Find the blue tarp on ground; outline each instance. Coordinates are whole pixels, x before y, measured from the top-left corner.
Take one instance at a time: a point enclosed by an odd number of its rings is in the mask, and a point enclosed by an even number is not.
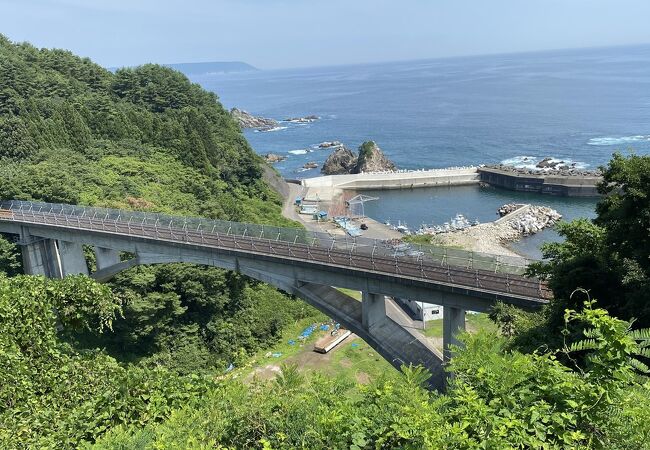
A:
[[[348,217],[337,217],[333,219],[337,224],[347,232],[347,234],[353,237],[357,237],[362,235],[362,231],[355,225],[351,221]]]
[[[301,333],[301,337],[306,338],[310,337],[313,332],[315,331],[315,327],[312,325],[308,327]]]

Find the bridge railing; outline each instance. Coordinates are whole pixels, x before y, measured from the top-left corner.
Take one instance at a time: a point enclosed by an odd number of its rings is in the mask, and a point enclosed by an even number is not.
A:
[[[432,245],[408,243],[400,240],[379,240],[345,235],[335,236],[321,232],[314,232],[299,228],[279,227],[200,218],[173,216],[155,213],[73,205],[10,200],[0,202],[0,209],[10,210],[20,213],[42,213],[63,216],[74,221],[78,218],[85,218],[112,224],[117,223],[125,224],[135,230],[146,226],[161,230],[181,230],[269,240],[349,252],[349,253],[393,258],[397,261],[402,258],[428,261],[443,267],[460,267],[468,269],[519,275],[524,273],[531,260],[524,258],[488,254]]]

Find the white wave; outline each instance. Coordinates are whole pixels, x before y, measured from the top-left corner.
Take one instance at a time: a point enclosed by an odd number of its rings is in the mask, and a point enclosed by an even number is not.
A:
[[[637,135],[633,136],[613,137],[604,137],[594,138],[590,139],[587,143],[588,145],[599,146],[609,146],[616,145],[629,144],[639,142],[650,142],[650,135]]]
[[[553,170],[550,168],[540,169],[536,165],[546,157],[528,156],[517,156],[501,161],[501,164],[517,168],[533,170]],[[558,163],[559,166],[566,166],[580,170],[588,168],[589,164],[567,158],[561,158],[551,157],[549,163]]]
[[[277,126],[275,127],[274,127],[266,129],[260,129],[254,131],[256,132],[273,132],[283,130],[288,128],[285,126]]]
[[[288,151],[288,153],[296,155],[300,155],[307,154],[308,152],[308,150],[300,149],[296,150],[292,150]]]
[[[534,167],[540,159],[534,156],[517,156],[515,157],[509,158],[502,161],[501,160],[501,164],[521,168],[527,168]]]

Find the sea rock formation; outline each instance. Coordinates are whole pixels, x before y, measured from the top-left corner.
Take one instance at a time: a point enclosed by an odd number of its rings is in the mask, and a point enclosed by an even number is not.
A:
[[[392,171],[396,170],[395,164],[387,158],[377,144],[373,141],[369,141],[362,144],[359,148],[358,154],[348,149],[337,141],[332,142],[337,144],[335,150],[327,159],[321,170],[325,175],[344,174],[352,174],[368,172],[377,172]]]
[[[356,166],[358,157],[354,152],[344,146],[340,146],[333,152],[329,156],[321,168],[321,172],[326,175],[348,174],[353,173]]]
[[[536,164],[536,167],[542,169],[550,168],[553,169],[558,168],[558,166],[565,167],[564,165],[564,161],[554,161],[553,158],[547,157],[546,157]]]
[[[266,162],[271,164],[286,160],[287,158],[286,156],[280,155],[273,153],[267,153],[264,157]]]
[[[318,167],[318,163],[315,161],[309,161],[309,162],[304,164],[302,167],[304,169],[315,169]]]
[[[239,124],[242,129],[247,128],[268,129],[277,126],[278,122],[273,119],[266,118],[254,116],[246,111],[236,108],[231,109],[231,114],[233,117]]]
[[[324,148],[341,147],[344,145],[339,141],[326,141],[319,144],[318,147],[322,149]]]
[[[284,122],[295,123],[311,123],[315,121],[320,119],[320,117],[315,115],[307,115],[309,116],[301,117],[297,117],[284,119]]]
[[[362,144],[359,148],[359,152],[358,161],[354,173],[374,172],[387,171],[392,171],[396,169],[395,164],[387,158],[377,144],[373,141],[369,141]]]

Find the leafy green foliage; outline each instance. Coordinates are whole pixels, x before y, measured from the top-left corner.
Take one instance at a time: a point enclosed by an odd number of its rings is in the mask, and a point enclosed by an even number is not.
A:
[[[293,366],[282,366],[283,373],[275,382],[247,387],[234,383],[228,383],[209,393],[206,404],[198,408],[184,408],[165,422],[140,429],[123,427],[114,430],[96,444],[96,448],[315,448],[344,448],[359,449],[382,448],[430,449],[445,448],[647,448],[649,407],[650,387],[647,380],[634,378],[628,356],[634,347],[625,322],[611,317],[600,308],[582,312],[568,311],[566,323],[579,322],[601,333],[599,348],[585,352],[590,363],[575,372],[558,360],[556,354],[571,352],[566,346],[557,352],[525,354],[505,350],[506,340],[492,333],[481,333],[463,338],[465,348],[458,351],[450,366],[455,374],[445,395],[430,392],[422,387],[429,375],[420,368],[402,367],[403,374],[389,374],[369,386],[353,385],[341,379],[327,379],[317,375],[302,377]],[[614,352],[607,354],[607,348],[616,348]]]
[[[360,160],[363,160],[369,158],[372,154],[372,153],[376,146],[376,143],[373,141],[367,141],[363,143],[362,143],[359,148],[359,156]]]
[[[606,230],[606,243],[611,252],[619,254],[623,257],[634,261],[646,274],[650,273],[650,204],[650,156],[643,156],[633,155],[625,157],[617,153],[613,157],[604,173],[604,180],[599,190],[605,195],[598,205],[597,210],[598,215],[595,222]]]
[[[22,264],[20,261],[20,254],[17,246],[0,235],[0,273],[11,276],[15,275],[21,272],[22,268]]]
[[[0,448],[74,448],[102,437],[99,448],[403,448],[645,448],[650,437],[647,380],[639,375],[648,352],[647,331],[629,331],[629,325],[592,308],[564,314],[564,309],[581,300],[571,296],[577,282],[606,293],[621,288],[624,296],[608,295],[615,310],[629,314],[647,311],[643,288],[647,275],[647,220],[647,169],[643,160],[620,159],[611,164],[606,180],[619,186],[602,208],[596,225],[585,222],[562,228],[567,244],[546,247],[552,262],[532,269],[551,279],[559,301],[536,317],[504,307],[494,313],[517,339],[520,329],[544,322],[529,342],[548,342],[544,352],[527,354],[509,350],[512,341],[491,333],[468,337],[450,366],[455,375],[446,395],[433,394],[421,388],[428,375],[418,368],[404,368],[404,376],[389,373],[369,386],[356,386],[345,380],[301,375],[295,366],[285,366],[277,382],[247,387],[235,381],[217,385],[195,374],[213,375],[230,363],[241,364],[253,353],[279,339],[283,326],[314,314],[312,309],[260,283],[221,270],[181,264],[133,268],[102,287],[81,276],[55,282],[32,277],[0,277]],[[27,44],[14,44],[0,35],[0,198],[18,198],[125,208],[283,225],[291,223],[280,217],[280,199],[261,179],[261,163],[217,98],[170,69],[152,65],[111,73],[66,51],[37,49]],[[13,275],[20,269],[14,246],[0,239],[0,271]],[[558,351],[549,351],[554,334],[568,342]],[[630,239],[616,237],[626,226],[631,230]],[[631,240],[641,239],[640,253]]]
[[[577,321],[589,324],[591,327],[583,330],[584,339],[574,341],[569,345],[565,344],[564,351],[567,355],[576,352],[588,352],[585,361],[585,365],[592,376],[604,378],[628,378],[633,376],[633,369],[645,374],[650,373],[648,366],[638,358],[650,358],[650,328],[631,330],[630,324],[612,317],[602,308],[593,308],[595,301],[587,301],[582,311],[566,310],[565,315],[565,322]],[[571,360],[581,371],[582,369],[575,360]],[[619,370],[617,374],[613,374],[613,370]],[[620,368],[629,369],[626,373]]]
[[[172,409],[188,404],[205,392],[209,384],[197,377],[185,378],[174,376],[162,369],[152,371],[139,368],[124,368],[113,359],[98,351],[78,353],[60,341],[57,334],[69,332],[79,328],[98,333],[109,329],[121,312],[121,303],[106,286],[100,285],[81,275],[55,281],[37,277],[18,276],[11,278],[0,277],[0,359],[3,363],[0,367],[0,448],[73,448],[82,440],[91,440],[117,424],[137,424],[142,425],[168,417]]]
[[[112,355],[153,367],[162,364],[183,373],[208,372],[217,368],[224,368],[231,363],[239,364],[258,350],[278,340],[285,326],[315,313],[313,309],[301,301],[289,298],[267,285],[256,283],[238,275],[205,267],[182,264],[137,267],[119,275],[111,283],[113,290],[125,299],[123,319],[115,322],[114,333],[103,336],[100,342]],[[92,336],[82,335],[79,339],[91,347],[99,344]]]
[[[603,168],[604,182],[599,188],[605,196],[597,204],[597,217],[593,222],[585,219],[559,224],[558,231],[566,239],[562,242],[545,244],[542,249],[545,261],[532,266],[528,273],[547,279],[555,297],[536,327],[523,328],[513,333],[520,342],[527,341],[533,343],[535,334],[538,338],[537,344],[545,342],[547,336],[557,336],[563,325],[565,308],[581,310],[584,301],[590,297],[600,299],[601,305],[615,316],[627,320],[636,319],[636,324],[644,328],[650,325],[650,156],[624,156],[615,154],[607,167]]]
[[[188,81],[184,75],[163,66],[147,65],[133,69],[122,69],[113,74],[89,61],[60,50],[37,49],[27,44],[13,44],[4,38],[0,40],[0,99],[0,158],[5,158],[0,179],[0,198],[40,199],[44,201],[123,206],[130,200],[140,208],[155,211],[197,214],[214,218],[281,224],[290,223],[280,218],[280,199],[261,179],[263,162],[251,149],[235,122],[213,94]]]
[[[92,440],[117,423],[143,424],[166,417],[171,410],[196,398],[205,386],[194,374],[213,374],[278,340],[285,325],[315,312],[311,308],[264,285],[218,269],[178,264],[133,268],[104,287],[70,278],[58,283],[19,278],[5,283],[20,283],[9,290],[22,300],[2,316],[3,337],[14,336],[5,354],[13,360],[2,374],[3,395],[7,396],[0,419],[1,447],[74,447],[82,439]],[[296,224],[281,217],[281,199],[261,178],[263,161],[249,147],[236,123],[214,95],[189,82],[182,74],[161,66],[149,65],[112,73],[89,61],[60,50],[37,49],[28,44],[14,44],[0,35],[0,197],[110,207],[289,226]],[[15,246],[0,238],[0,271],[12,276],[21,271]],[[48,357],[33,352],[37,343],[47,349]],[[11,391],[12,380],[24,387]],[[39,301],[20,310],[34,297]],[[101,299],[120,299],[119,305]]]
[[[27,44],[14,45],[5,39],[0,40],[0,82],[9,108],[0,110],[0,157],[6,158],[0,168],[0,198],[13,198],[141,210],[279,225],[293,225],[280,214],[281,198],[260,179],[262,163],[244,139],[238,127],[213,93],[207,92],[178,72],[155,65],[120,70],[113,74],[68,52],[36,49]],[[163,365],[183,373],[214,370],[240,360],[278,339],[283,326],[314,311],[270,288],[217,269],[185,265],[138,267],[118,276],[110,285],[125,300],[123,317],[117,318],[113,333],[98,335],[81,330],[65,337],[80,348],[104,347],[120,361],[141,361],[149,367]],[[0,270],[13,275],[20,270],[12,245],[0,239]]]

